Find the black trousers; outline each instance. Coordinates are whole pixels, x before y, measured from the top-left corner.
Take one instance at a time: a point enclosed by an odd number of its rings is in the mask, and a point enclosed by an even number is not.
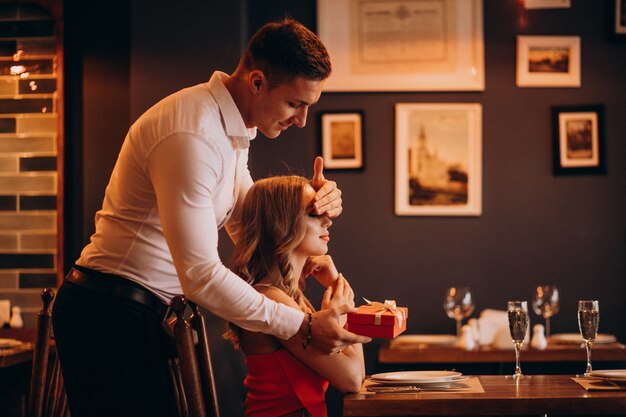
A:
[[[174,396],[169,375],[167,361],[169,346],[161,326],[162,317],[153,309],[130,299],[105,294],[65,281],[59,291],[53,307],[53,328],[67,392],[71,417],[128,416],[175,416]]]

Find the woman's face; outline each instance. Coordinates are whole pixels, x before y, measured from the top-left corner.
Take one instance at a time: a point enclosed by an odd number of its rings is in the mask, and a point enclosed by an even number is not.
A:
[[[305,233],[303,239],[294,250],[294,254],[299,254],[307,257],[312,256],[318,256],[326,254],[328,250],[328,242],[330,241],[329,228],[333,223],[326,214],[318,216],[312,212],[308,212],[305,221]],[[303,192],[303,207],[308,208],[315,195],[314,189],[308,184]]]

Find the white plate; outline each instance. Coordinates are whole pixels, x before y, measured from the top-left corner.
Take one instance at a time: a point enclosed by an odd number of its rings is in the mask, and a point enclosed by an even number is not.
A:
[[[571,344],[579,344],[583,343],[582,336],[578,333],[563,333],[559,334],[555,334],[550,337],[549,341],[554,343]],[[607,343],[612,343],[617,341],[616,337],[611,334],[605,334],[599,333],[596,337],[595,343],[600,343],[598,344]]]
[[[398,372],[394,372],[375,374],[371,376],[371,379],[377,382],[388,383],[414,384],[419,383],[446,383],[455,382],[463,375],[459,372],[449,371],[402,371]]]
[[[447,346],[454,345],[458,342],[456,336],[452,335],[444,334],[415,334],[411,335],[402,335],[391,341],[390,345],[394,346],[403,345],[418,345],[422,344],[427,345],[432,345]]]
[[[0,348],[9,348],[19,346],[23,344],[23,342],[19,340],[15,339],[4,338],[0,338]]]
[[[613,381],[617,381],[626,382],[626,369],[614,369],[610,370],[602,370],[592,371],[589,376]]]

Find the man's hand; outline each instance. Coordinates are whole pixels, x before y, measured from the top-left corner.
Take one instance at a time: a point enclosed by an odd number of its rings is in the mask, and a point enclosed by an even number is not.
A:
[[[348,346],[357,343],[367,343],[371,341],[371,338],[354,334],[344,329],[340,326],[338,321],[341,315],[346,314],[354,309],[345,304],[341,306],[319,311],[313,314],[312,327],[312,337],[311,344],[317,349],[328,354],[339,352]]]
[[[312,207],[315,214],[320,215],[325,213],[328,217],[333,218],[339,216],[343,209],[342,206],[341,191],[337,188],[337,184],[333,181],[325,180],[323,173],[323,158],[318,156],[314,162],[314,173],[311,184],[316,191],[314,202]]]

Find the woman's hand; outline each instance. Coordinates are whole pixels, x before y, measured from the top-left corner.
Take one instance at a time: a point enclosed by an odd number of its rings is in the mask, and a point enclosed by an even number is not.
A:
[[[340,274],[335,284],[328,287],[324,294],[321,305],[321,310],[336,308],[344,305],[353,308],[355,307],[353,291],[346,279]],[[344,327],[347,321],[347,314],[342,314],[338,319],[340,327]]]
[[[354,293],[347,280],[340,273],[334,285],[327,287],[322,300],[321,309],[326,309],[338,307],[346,304],[349,308],[355,308],[354,297]]]
[[[330,255],[323,255],[321,256],[309,257],[305,263],[302,272],[304,276],[312,275],[322,286],[326,288],[334,285],[338,278],[339,274]]]

